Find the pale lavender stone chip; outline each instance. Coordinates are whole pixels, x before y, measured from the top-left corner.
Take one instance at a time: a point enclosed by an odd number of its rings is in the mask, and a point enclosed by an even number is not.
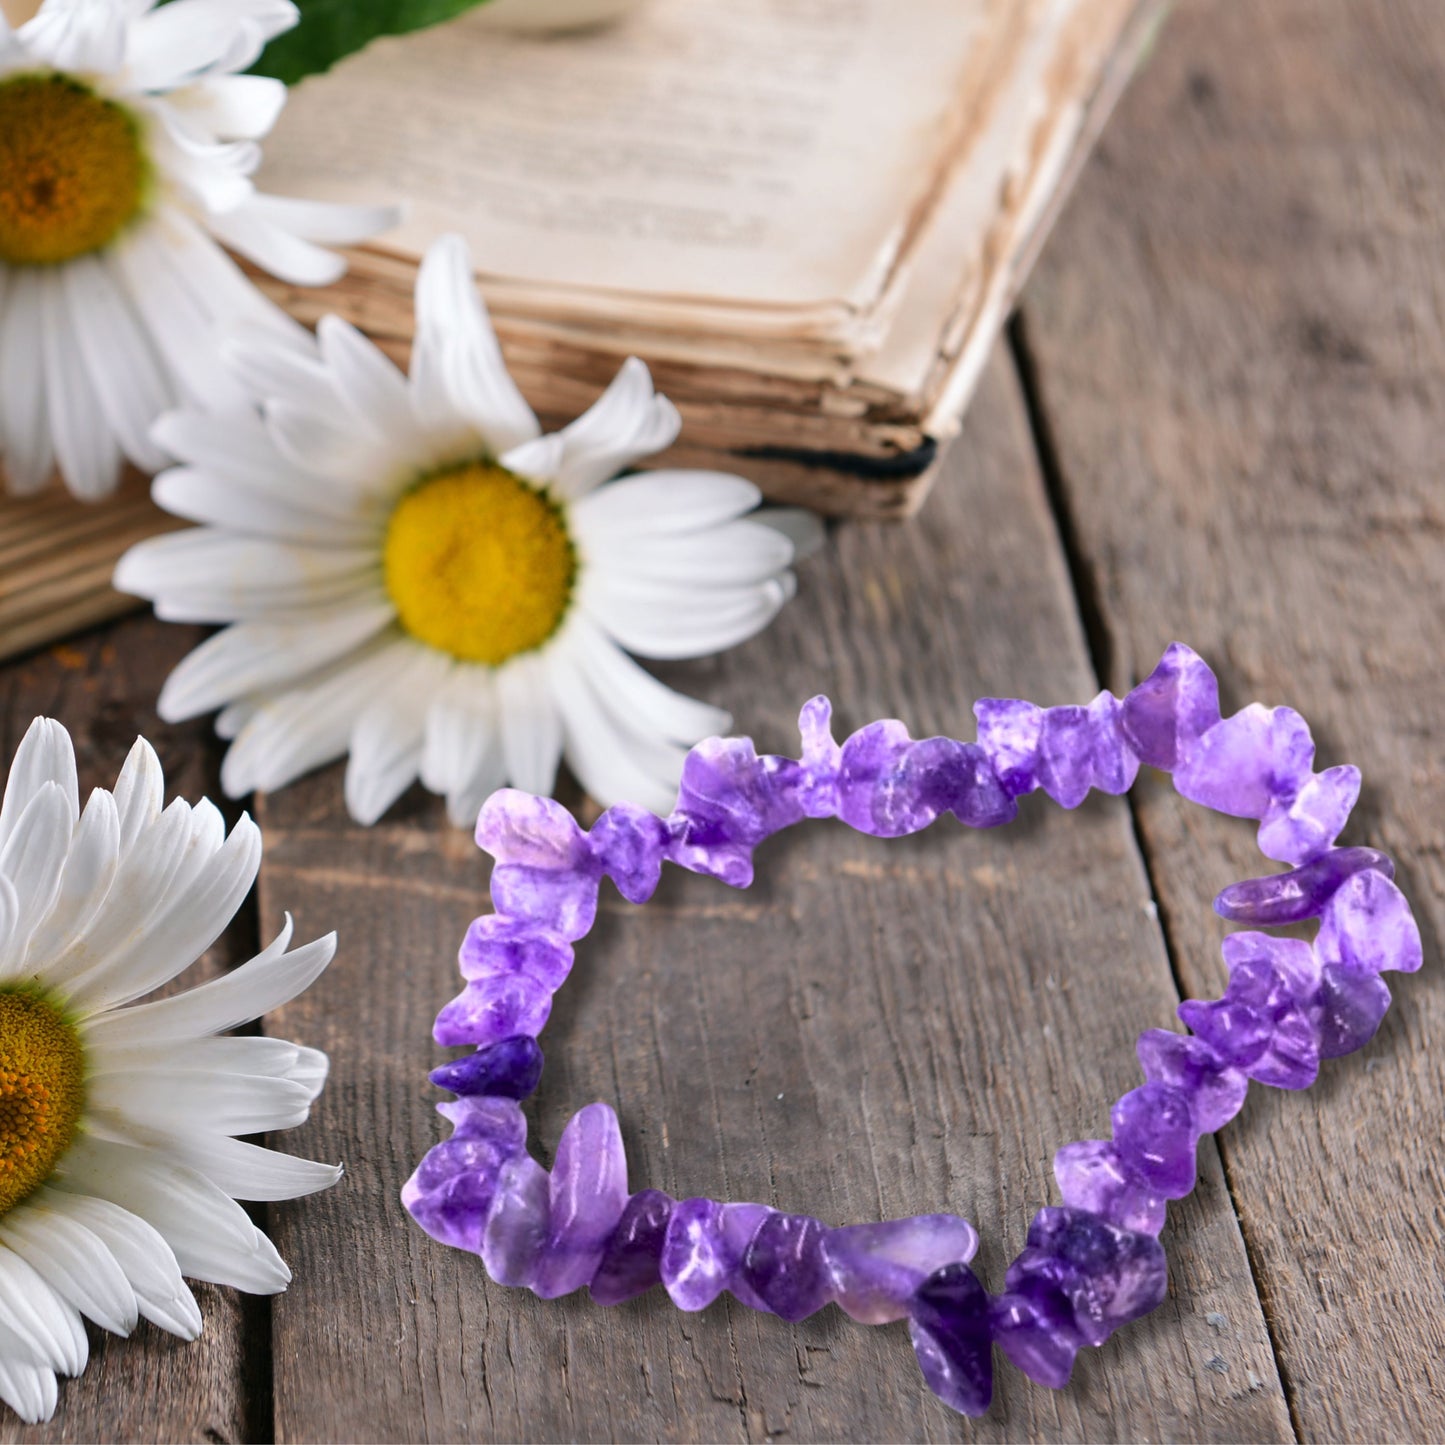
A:
[[[661,868],[670,840],[667,823],[645,809],[629,804],[620,804],[607,808],[588,833],[591,851],[605,874],[611,877],[623,897],[636,904],[643,903],[652,896],[660,879]]]
[[[476,918],[470,926],[459,951],[459,966],[462,976],[470,981],[524,974],[554,993],[565,981],[573,964],[574,952],[570,944],[531,923],[493,914]]]
[[[1274,799],[1261,824],[1258,834],[1258,845],[1265,856],[1279,861],[1300,864],[1313,859],[1330,847],[1343,829],[1358,798],[1361,786],[1361,772],[1351,764],[1330,768],[1304,782],[1293,797],[1284,794]]]
[[[1038,788],[1039,749],[1045,709],[1023,700],[984,698],[975,702],[973,710],[978,723],[978,742],[988,756],[1003,787],[1014,797]]]
[[[1166,1202],[1162,1192],[1150,1185],[1127,1164],[1114,1141],[1086,1140],[1063,1145],[1055,1154],[1053,1169],[1065,1205],[1095,1214],[1120,1227],[1157,1236],[1166,1221]]]
[[[1121,1096],[1110,1111],[1115,1143],[1122,1160],[1150,1186],[1169,1199],[1182,1198],[1193,1189],[1195,1180],[1195,1154],[1197,1134],[1187,1093],[1168,1083],[1150,1082]]]
[[[971,1223],[957,1216],[943,1213],[829,1229],[822,1242],[837,1303],[848,1315],[866,1324],[880,1324],[906,1317],[910,1301],[925,1278],[948,1264],[970,1262],[978,1247],[978,1235]]]
[[[1147,1030],[1138,1037],[1136,1052],[1147,1079],[1173,1085],[1189,1095],[1195,1127],[1201,1134],[1214,1133],[1236,1115],[1244,1103],[1248,1087],[1248,1077],[1224,1061],[1218,1053],[1201,1039],[1164,1030]]]
[[[1325,910],[1314,948],[1323,967],[1333,965],[1345,972],[1378,973],[1388,970],[1417,971],[1424,959],[1419,929],[1408,904],[1398,887],[1381,873],[1368,871],[1355,874],[1333,894]]]
[[[1170,772],[1209,729],[1221,720],[1216,676],[1196,653],[1181,643],[1171,643],[1154,671],[1122,700],[1121,728],[1140,761]]]
[[[573,1292],[591,1281],[628,1201],[626,1157],[615,1112],[606,1103],[588,1105],[572,1117],[562,1134],[551,1173],[547,1244],[531,1276],[530,1286],[541,1298],[553,1298]]]
[[[494,1199],[482,1233],[481,1254],[488,1273],[499,1285],[529,1287],[548,1246],[550,1193],[548,1173],[526,1152],[515,1157],[502,1171],[497,1183]]]
[[[467,1044],[484,1046],[518,1035],[535,1036],[541,1032],[551,1011],[552,993],[544,984],[523,974],[470,982],[460,995],[444,1006],[437,1016],[433,1030],[434,1041],[445,1047]]]
[[[1278,798],[1293,799],[1310,774],[1314,750],[1306,723],[1290,708],[1268,708],[1256,703],[1210,728],[1187,752],[1181,754],[1174,772],[1174,785],[1181,796],[1231,816],[1264,819]]]
[[[722,1228],[723,1205],[705,1198],[692,1198],[680,1202],[673,1211],[666,1232],[660,1262],[661,1279],[674,1304],[686,1311],[699,1311],[712,1303],[729,1285],[736,1262],[735,1253],[724,1238]]]

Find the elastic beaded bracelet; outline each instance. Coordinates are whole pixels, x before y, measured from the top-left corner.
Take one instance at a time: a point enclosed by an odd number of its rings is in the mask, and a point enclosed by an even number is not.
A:
[[[743,1304],[797,1321],[832,1302],[866,1325],[906,1318],[927,1384],[952,1408],[979,1415],[991,1402],[993,1344],[1036,1382],[1065,1385],[1077,1352],[1156,1307],[1165,1296],[1164,1205],[1194,1187],[1196,1142],[1239,1112],[1250,1080],[1297,1090],[1315,1081],[1321,1059],[1360,1049],[1374,1034],[1391,998],[1378,974],[1421,966],[1420,935],[1384,853],[1333,846],[1360,791],[1353,766],[1312,773],[1314,747],[1304,720],[1290,709],[1253,705],[1221,721],[1215,675],[1189,648],[1173,643],[1154,672],[1121,701],[1105,691],[1088,706],[1043,707],[992,698],[977,702],[978,742],[911,738],[899,721],[878,721],[836,744],[827,699],[815,698],[801,710],[802,760],[757,755],[749,739],[709,739],[688,754],[675,811],[666,821],[627,804],[606,810],[588,833],[556,802],[506,790],[493,795],[480,814],[476,841],[496,858],[490,886],[496,912],[473,922],[459,953],[466,989],[437,1016],[436,1042],[475,1048],[430,1075],[458,1098],[439,1106],[455,1133],[428,1153],[402,1192],[407,1210],[437,1240],[480,1254],[492,1278],[551,1299],[587,1285],[598,1304],[620,1304],[660,1282],[680,1309],[701,1310],[727,1289]],[[527,1152],[521,1101],[537,1087],[543,1063],[536,1038],[595,914],[602,875],[635,904],[652,896],[664,860],[742,888],[753,880],[752,850],[771,834],[806,818],[837,817],[866,834],[889,837],[916,832],[947,811],[971,827],[995,827],[1016,817],[1018,796],[1038,789],[1072,809],[1094,788],[1117,795],[1130,787],[1142,762],[1171,772],[1179,794],[1228,815],[1258,819],[1261,851],[1292,869],[1225,888],[1214,907],[1226,920],[1265,927],[1320,919],[1314,944],[1250,930],[1223,939],[1231,980],[1221,1000],[1182,1002],[1177,1012],[1193,1035],[1150,1029],[1137,1042],[1146,1081],[1112,1106],[1113,1138],[1065,1144],[1054,1161],[1063,1206],[1040,1209],[997,1297],[968,1268],[979,1238],[970,1223],[949,1213],[837,1228],[760,1205],[630,1191],[616,1114],[603,1102],[584,1107],[563,1130],[550,1175]]]

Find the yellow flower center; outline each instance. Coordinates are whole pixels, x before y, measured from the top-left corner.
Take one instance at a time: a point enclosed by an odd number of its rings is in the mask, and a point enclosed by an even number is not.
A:
[[[401,499],[389,522],[384,551],[384,580],[403,627],[415,638],[458,659],[495,666],[541,645],[555,632],[566,611],[576,571],[576,555],[560,509],[532,486],[495,464],[473,461],[429,476]]]
[[[84,1097],[84,1056],[76,1029],[41,995],[21,990],[0,990],[0,1217],[24,1199],[49,1178],[55,1164],[71,1143],[82,1112]]]
[[[150,169],[142,147],[139,126],[131,113],[66,76],[26,74],[0,83],[0,261],[14,265],[60,264],[107,246],[139,212],[145,199]]]

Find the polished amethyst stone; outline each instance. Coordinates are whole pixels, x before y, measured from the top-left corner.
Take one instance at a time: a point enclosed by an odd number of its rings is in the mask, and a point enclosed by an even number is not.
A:
[[[1036,1382],[1057,1389],[1067,1384],[1079,1349],[1085,1342],[1075,1326],[1073,1311],[1065,1297],[1050,1284],[1031,1282],[1019,1291],[1008,1291],[993,1302],[991,1321],[994,1340],[1014,1365]]]
[[[694,747],[685,762],[674,817],[682,826],[670,849],[671,859],[689,870],[713,876],[734,887],[749,887],[753,878],[752,849],[774,833],[801,820],[804,815],[796,795],[801,765],[791,760],[757,754],[750,739],[711,739]]]
[[[570,944],[545,932],[540,932],[531,924],[492,914],[480,917],[471,924],[459,951],[459,966],[462,976],[470,981],[519,975],[534,980],[550,993],[555,993],[566,979],[573,964],[574,952]]]
[[[666,1230],[675,1204],[671,1197],[659,1190],[647,1189],[631,1197],[605,1247],[597,1270],[589,1284],[593,1300],[604,1306],[616,1305],[641,1295],[661,1281],[660,1262]]]
[[[540,1080],[544,1059],[535,1038],[519,1034],[432,1069],[430,1076],[431,1082],[455,1094],[465,1096],[495,1096],[521,1100],[534,1092]]]
[[[1139,760],[1127,745],[1121,729],[1122,704],[1105,690],[1087,707],[1071,706],[1050,708],[1045,712],[1040,729],[1038,775],[1041,788],[1061,806],[1071,809],[1082,803],[1092,787],[1111,794],[1127,793],[1138,773]]]
[[[1284,792],[1272,801],[1258,831],[1258,845],[1265,856],[1279,861],[1300,864],[1316,857],[1330,847],[1343,829],[1358,798],[1361,786],[1361,775],[1356,767],[1345,765],[1331,768],[1308,779],[1293,797]]]
[[[1167,1265],[1161,1245],[1150,1235],[1119,1228],[1087,1212],[1070,1208],[1043,1208],[1036,1214],[1028,1233],[1028,1245],[1008,1268],[1006,1279],[1008,1290],[1026,1294],[1049,1284],[1072,1306],[1074,1326],[1087,1343],[1098,1346],[1116,1329],[1153,1309],[1162,1301],[1167,1289]]]
[[[1375,1034],[1391,1001],[1389,990],[1379,975],[1353,972],[1333,963],[1323,968],[1313,1010],[1317,1021],[1320,1058],[1338,1057],[1363,1047]]]
[[[481,1239],[481,1255],[489,1275],[500,1284],[517,1287],[529,1286],[547,1247],[550,1221],[550,1180],[546,1171],[527,1153],[520,1153],[501,1172]]]
[[[1380,872],[1387,878],[1394,878],[1394,863],[1385,853],[1366,847],[1329,849],[1311,861],[1288,872],[1243,881],[1226,887],[1215,899],[1214,908],[1219,915],[1232,921],[1259,926],[1292,924],[1319,916],[1334,893],[1354,874],[1368,870]]]
[[[1155,1235],[1164,1227],[1166,1209],[1166,1197],[1140,1176],[1125,1159],[1113,1141],[1087,1140],[1064,1145],[1055,1153],[1054,1172],[1065,1205],[1096,1214],[1107,1221],[1128,1229]]]
[[[990,1297],[966,1263],[952,1263],[931,1274],[917,1290],[910,1308],[909,1329],[918,1361],[929,1387],[948,1405],[966,1415],[981,1415],[989,1408],[993,1386]]]
[[[1129,693],[1122,703],[1121,729],[1141,762],[1172,773],[1178,763],[1221,718],[1217,678],[1199,656],[1181,643],[1172,643],[1153,672]]]
[[[551,1013],[552,994],[546,985],[525,974],[490,978],[468,983],[463,992],[441,1009],[434,1023],[433,1036],[437,1044],[447,1047],[468,1044],[479,1046],[489,1045],[517,1035],[539,1035]]]
[[[834,1298],[847,1314],[865,1324],[881,1324],[906,1317],[912,1299],[925,1278],[947,1264],[971,1261],[978,1248],[978,1235],[971,1223],[952,1214],[933,1214],[876,1223],[846,1226],[829,1230],[822,1241]]]
[[[1377,974],[1387,970],[1413,972],[1421,966],[1423,955],[1420,933],[1407,902],[1396,885],[1381,872],[1367,871],[1355,874],[1333,894],[1324,912],[1314,948],[1322,966],[1334,966],[1344,972]]]
[[[1115,1143],[1122,1159],[1151,1187],[1168,1199],[1182,1198],[1193,1190],[1195,1179],[1195,1155],[1197,1136],[1187,1093],[1168,1083],[1150,1082],[1120,1097],[1111,1112]]]
[[[546,1245],[528,1283],[541,1298],[553,1298],[570,1293],[589,1283],[600,1266],[604,1251],[620,1220],[629,1197],[625,1153],[615,1112],[605,1103],[594,1103],[577,1112],[563,1131],[551,1173]]]
[[[629,804],[618,804],[605,810],[590,830],[589,840],[592,853],[604,873],[612,878],[622,896],[634,904],[642,904],[651,897],[660,880],[661,867],[671,840],[671,834],[666,823],[648,810]]]
[[[1174,783],[1179,795],[1231,816],[1263,819],[1277,798],[1292,800],[1309,775],[1315,750],[1306,723],[1290,708],[1268,708],[1256,703],[1211,727],[1193,746],[1181,755],[1174,771]]]
[[[985,697],[975,702],[973,710],[978,724],[978,742],[987,755],[1004,789],[1012,796],[1022,795],[1038,787],[1039,750],[1045,710],[1026,701]]]
[[[677,1204],[669,1221],[660,1258],[660,1272],[663,1285],[675,1304],[684,1311],[698,1311],[707,1307],[729,1286],[738,1256],[723,1235],[723,1205],[705,1198],[690,1198]]]
[[[621,1303],[661,1281],[679,1308],[701,1310],[727,1290],[743,1305],[798,1321],[832,1301],[866,1324],[906,1318],[926,1381],[954,1409],[980,1414],[992,1394],[992,1343],[1031,1378],[1057,1388],[1068,1382],[1077,1352],[1159,1304],[1168,1285],[1159,1235],[1167,1202],[1193,1187],[1198,1137],[1221,1127],[1242,1107],[1249,1079],[1291,1089],[1313,1082],[1321,1059],[1362,1047],[1376,1032],[1390,999],[1380,971],[1420,967],[1421,937],[1383,853],[1333,846],[1359,793],[1359,772],[1345,765],[1314,774],[1314,742],[1297,712],[1254,705],[1222,720],[1214,674],[1178,643],[1122,702],[1103,691],[1089,705],[1042,708],[1022,700],[986,699],[977,704],[978,742],[912,737],[900,721],[873,722],[837,744],[826,698],[813,698],[801,711],[802,759],[759,755],[747,739],[712,739],[689,754],[676,810],[666,821],[628,804],[606,810],[588,834],[555,802],[506,791],[490,798],[478,817],[478,841],[493,854],[493,915],[475,921],[458,955],[467,988],[438,1014],[437,1041],[476,1049],[433,1070],[433,1080],[459,1096],[441,1107],[455,1132],[426,1155],[402,1192],[407,1209],[438,1240],[480,1253],[494,1279],[551,1297],[588,1286],[599,1304]],[[1141,761],[1172,770],[1180,794],[1232,815],[1257,819],[1263,852],[1295,867],[1225,888],[1215,906],[1227,918],[1257,926],[1223,940],[1230,981],[1221,999],[1184,1001],[1178,1011],[1193,1035],[1148,1029],[1137,1040],[1145,1081],[1112,1106],[1113,1137],[1065,1144],[1053,1161],[1064,1207],[1041,1209],[995,1300],[968,1268],[978,1237],[968,1222],[947,1214],[838,1228],[761,1204],[672,1199],[656,1189],[630,1195],[617,1116],[602,1102],[581,1109],[564,1131],[550,1175],[526,1152],[521,1100],[536,1088],[543,1060],[536,1039],[572,966],[572,943],[592,926],[603,876],[635,903],[653,895],[664,859],[739,886],[750,883],[757,844],[803,818],[833,816],[875,837],[917,832],[947,812],[974,828],[1009,822],[1022,795],[1037,790],[1072,809],[1093,789],[1116,794],[1131,786]],[[1320,918],[1315,947],[1256,929]]]
[[[826,1227],[812,1217],[778,1212],[764,1220],[753,1235],[740,1264],[740,1277],[768,1310],[791,1322],[801,1320],[821,1309],[831,1299],[831,1280],[823,1247]]]
[[[1147,1030],[1138,1037],[1136,1052],[1147,1079],[1175,1086],[1188,1096],[1195,1127],[1200,1134],[1215,1132],[1239,1112],[1247,1095],[1248,1079],[1201,1039],[1164,1030]]]

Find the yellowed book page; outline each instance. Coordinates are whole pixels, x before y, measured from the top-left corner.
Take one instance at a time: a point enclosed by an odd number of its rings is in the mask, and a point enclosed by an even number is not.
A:
[[[469,240],[482,275],[520,285],[762,307],[867,306],[878,297],[956,127],[970,54],[1014,0],[655,0],[612,29],[546,39],[498,34],[471,17],[374,46],[297,88],[268,146],[262,183],[277,192],[340,198],[404,198],[410,217],[386,245],[416,255],[441,230],[460,230]]]

